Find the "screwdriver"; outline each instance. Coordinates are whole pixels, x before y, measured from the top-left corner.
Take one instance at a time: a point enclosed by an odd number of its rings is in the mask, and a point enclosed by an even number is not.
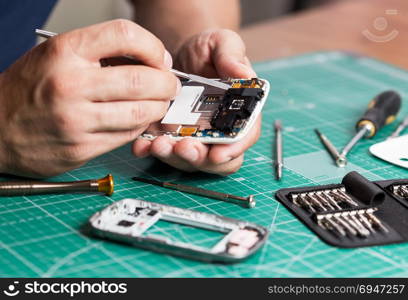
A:
[[[14,196],[20,196],[44,194],[59,193],[73,193],[80,192],[84,193],[89,192],[98,192],[106,194],[108,196],[112,196],[114,189],[113,175],[109,174],[103,178],[69,182],[56,182],[34,181],[17,180],[15,181],[0,181],[0,196],[5,196],[9,197]]]
[[[404,129],[405,130],[408,126],[408,115],[399,125],[395,131],[390,135],[389,139],[392,138],[398,137]]]
[[[367,110],[357,123],[356,126],[357,133],[344,148],[337,159],[336,164],[340,167],[344,167],[347,163],[346,156],[360,139],[365,138],[370,138],[376,135],[377,132],[385,125],[392,123],[395,119],[401,107],[401,97],[396,91],[385,91],[374,98],[369,104]]]
[[[241,205],[247,208],[251,208],[255,207],[256,203],[254,196],[252,195],[245,197],[238,196],[205,189],[187,185],[180,184],[169,182],[165,182],[148,179],[140,177],[133,177],[132,180],[141,182],[151,184],[178,191],[207,197]]]

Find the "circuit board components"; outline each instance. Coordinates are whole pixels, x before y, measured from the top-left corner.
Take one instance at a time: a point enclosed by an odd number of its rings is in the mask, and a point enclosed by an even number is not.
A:
[[[176,140],[187,137],[197,139],[205,143],[231,143],[239,140],[247,133],[254,124],[262,109],[269,91],[269,82],[258,78],[251,79],[232,79],[219,81],[230,86],[230,88],[226,90],[207,85],[203,85],[192,81],[183,81],[181,93],[172,102],[165,117],[159,123],[151,125],[140,137],[151,140],[158,136],[165,135]]]

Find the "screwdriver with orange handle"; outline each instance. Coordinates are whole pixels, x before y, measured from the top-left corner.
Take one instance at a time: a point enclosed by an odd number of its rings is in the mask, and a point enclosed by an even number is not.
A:
[[[391,123],[395,120],[401,106],[401,97],[396,91],[385,91],[374,98],[369,104],[367,110],[357,123],[356,126],[357,133],[344,148],[336,160],[336,164],[340,167],[344,167],[347,163],[346,156],[357,143],[359,141],[363,138],[370,138],[376,135],[377,133],[382,127]]]

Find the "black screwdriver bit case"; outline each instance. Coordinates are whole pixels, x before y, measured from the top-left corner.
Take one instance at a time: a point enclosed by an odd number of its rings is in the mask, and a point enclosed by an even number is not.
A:
[[[343,179],[341,184],[335,184],[307,187],[289,188],[278,190],[275,195],[278,200],[308,227],[324,241],[331,245],[343,248],[353,248],[369,246],[408,242],[408,199],[394,195],[392,191],[392,185],[408,185],[408,179],[402,179],[379,181],[370,181],[358,173],[353,171],[347,174]],[[378,230],[367,237],[347,235],[343,236],[336,234],[332,231],[319,226],[316,220],[316,213],[313,213],[300,206],[296,205],[292,200],[291,195],[294,194],[320,191],[338,188],[345,188],[346,192],[358,205],[358,207],[329,211],[329,213],[334,212],[343,212],[361,209],[375,208],[378,210],[374,214],[390,232]]]

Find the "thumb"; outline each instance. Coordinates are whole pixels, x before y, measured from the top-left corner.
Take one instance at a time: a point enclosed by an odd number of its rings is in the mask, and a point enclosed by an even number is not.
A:
[[[256,74],[252,68],[249,61],[245,53],[246,51],[244,43],[238,34],[229,30],[223,30],[215,33],[214,38],[212,42],[213,62],[218,74],[221,78],[226,78],[230,77],[235,78],[247,78],[256,77]]]

